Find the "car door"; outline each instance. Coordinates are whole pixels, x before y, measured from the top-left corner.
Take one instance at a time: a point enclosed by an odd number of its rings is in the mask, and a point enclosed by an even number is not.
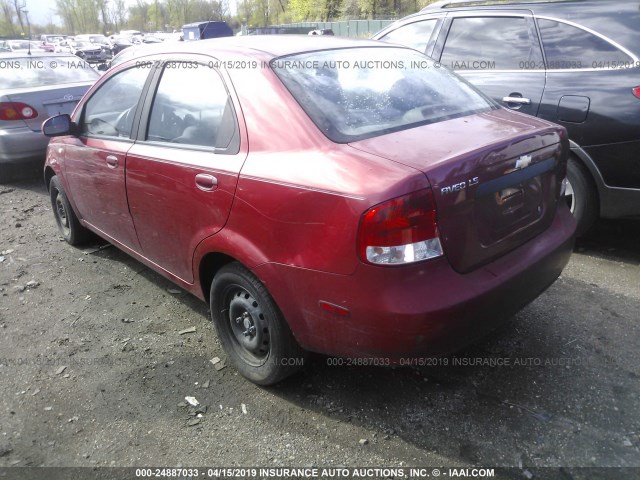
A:
[[[450,14],[442,28],[434,50],[434,57],[439,59],[442,64],[451,68],[501,105],[514,110],[533,115],[537,114],[545,85],[545,71],[541,48],[531,13],[527,11],[514,10],[507,13],[469,12]]]
[[[154,91],[150,90],[145,104],[137,142],[128,152],[127,165],[127,191],[130,209],[142,249],[146,257],[183,281],[190,283],[194,281],[192,263],[194,249],[203,239],[218,232],[225,224],[230,211],[240,170],[246,156],[246,141],[241,146],[239,126],[233,99],[220,72],[213,67],[209,57],[205,61],[197,59],[164,62]]]
[[[149,70],[133,67],[117,73],[104,82],[83,105],[79,120],[79,135],[70,139],[65,148],[64,174],[81,218],[113,240],[136,251],[140,249],[128,205],[125,184],[126,155],[133,144],[131,135],[137,108],[149,74]]]
[[[565,126],[571,139],[590,156],[606,185],[613,187],[638,189],[640,185],[640,163],[637,159],[640,142],[640,108],[632,90],[640,84],[640,62],[635,54],[609,38],[577,23],[550,17],[538,17],[537,21],[547,61],[547,83],[539,116]],[[626,206],[616,207],[616,211],[624,211]],[[636,47],[629,38],[629,47]]]

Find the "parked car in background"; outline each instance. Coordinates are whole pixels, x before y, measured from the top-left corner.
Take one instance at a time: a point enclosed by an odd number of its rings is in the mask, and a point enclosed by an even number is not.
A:
[[[99,45],[86,41],[80,41],[74,40],[73,42],[69,42],[69,49],[71,53],[91,64],[96,63],[103,63],[111,57],[110,53]]]
[[[109,37],[110,45],[111,43],[111,48],[112,56],[115,56],[121,52],[125,49],[132,47],[134,45],[131,40],[127,37],[123,36],[114,36]]]
[[[41,44],[39,42],[26,40],[0,40],[0,51],[21,52],[26,52],[31,51],[35,53],[44,51]]]
[[[116,66],[130,59],[141,55],[145,52],[153,53],[155,51],[161,51],[163,47],[155,43],[149,44],[141,43],[139,44],[133,45],[121,51],[116,55],[107,63],[105,68],[99,67],[99,70],[106,70]]]
[[[105,35],[99,34],[83,34],[81,35],[76,35],[74,38],[75,41],[89,42],[93,45],[100,47],[105,57],[110,58],[112,55],[112,48],[111,44],[109,40]]]
[[[317,30],[312,30],[307,34],[312,36],[317,35],[326,35],[333,36],[334,34],[333,30],[331,29],[315,29]]]
[[[101,34],[81,34],[74,37],[75,41],[84,41],[92,43],[99,45],[108,45],[109,43],[108,39],[105,35]]]
[[[225,21],[208,21],[206,22],[198,22],[187,24],[182,27],[184,41],[202,40],[207,39],[233,36],[233,32],[230,26]]]
[[[571,145],[568,173],[567,201],[579,223],[578,232],[584,234],[598,216],[609,218],[640,215],[640,48],[640,1],[603,2],[592,0],[566,1],[485,1],[481,2],[441,1],[428,6],[420,12],[398,21],[376,34],[373,38],[409,46],[425,53],[461,75],[505,107],[559,123],[568,129]]]
[[[31,52],[31,56],[24,53],[10,53],[2,54],[3,73],[0,77],[0,182],[24,176],[25,172],[32,169],[33,165],[43,165],[46,149],[49,139],[42,134],[42,122],[49,117],[62,113],[70,113],[85,92],[99,76],[95,70],[74,56]]]
[[[153,35],[147,34],[142,38],[142,42],[140,43],[147,44],[156,44],[161,43],[164,41],[163,40]]]
[[[370,359],[380,366],[419,356],[448,352],[471,342],[534,299],[557,278],[571,255],[575,222],[561,195],[569,146],[565,128],[499,107],[446,69],[421,69],[425,56],[408,48],[350,39],[276,36],[248,36],[164,45],[162,51],[145,52],[110,69],[85,96],[73,114],[48,119],[42,128],[52,136],[44,172],[60,234],[71,244],[79,244],[91,230],[203,300],[208,300],[219,339],[239,373],[259,384],[273,384],[299,369],[304,350]]]
[[[54,45],[53,52],[58,53],[71,53],[71,49],[70,45],[73,41],[73,37],[69,37],[69,38],[64,39],[54,42]]]
[[[41,44],[44,51],[49,52],[54,52],[56,43],[57,43],[68,38],[68,35],[50,34],[43,34],[40,38]]]

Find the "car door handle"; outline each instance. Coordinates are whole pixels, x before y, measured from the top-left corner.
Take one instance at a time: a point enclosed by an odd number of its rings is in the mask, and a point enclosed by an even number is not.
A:
[[[196,185],[200,190],[207,191],[212,191],[216,189],[218,185],[218,181],[216,177],[212,175],[206,174],[196,174],[195,181]]]
[[[106,162],[109,168],[115,168],[117,167],[119,162],[117,157],[112,155],[110,155],[106,157]]]
[[[507,97],[503,97],[502,101],[506,103],[522,105],[530,105],[532,101],[528,98],[521,97],[505,96]]]

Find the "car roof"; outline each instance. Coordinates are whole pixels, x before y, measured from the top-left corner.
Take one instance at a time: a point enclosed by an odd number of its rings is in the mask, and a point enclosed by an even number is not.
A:
[[[139,56],[161,53],[198,53],[213,54],[217,56],[227,56],[224,54],[244,54],[248,56],[266,57],[277,57],[300,53],[324,50],[335,49],[365,47],[390,47],[377,41],[326,36],[320,38],[303,35],[251,35],[253,36],[226,37],[186,42],[175,42],[150,45],[140,49]],[[405,48],[401,46],[393,46],[397,48]]]
[[[442,0],[426,6],[421,11],[404,18],[422,18],[426,15],[465,12],[528,10],[537,16],[548,17],[575,23],[604,35],[615,41],[626,48],[639,54],[640,36],[640,0],[612,1],[604,2],[600,0]]]
[[[427,12],[431,12],[441,10],[449,10],[467,8],[479,9],[512,8],[518,8],[527,7],[539,10],[544,9],[546,5],[554,9],[561,5],[567,6],[570,8],[579,8],[591,4],[596,4],[607,9],[617,9],[620,4],[635,4],[634,8],[637,9],[638,3],[633,1],[621,2],[616,2],[616,6],[610,5],[600,0],[440,0],[426,6],[420,11]]]

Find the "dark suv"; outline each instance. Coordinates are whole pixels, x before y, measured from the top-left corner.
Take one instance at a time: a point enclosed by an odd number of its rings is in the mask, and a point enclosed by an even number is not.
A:
[[[567,200],[579,224],[578,233],[584,233],[598,216],[610,218],[640,215],[640,1],[605,2],[588,0],[548,1],[442,1],[431,4],[418,13],[399,20],[375,35],[375,39],[406,45],[425,53],[437,61],[434,66],[444,65],[454,70],[503,106],[552,121],[567,127],[571,141],[571,156],[568,169]]]

